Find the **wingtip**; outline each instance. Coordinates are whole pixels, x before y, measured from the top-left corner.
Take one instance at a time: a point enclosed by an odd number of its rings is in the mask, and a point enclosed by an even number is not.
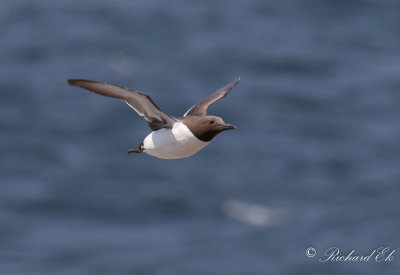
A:
[[[89,80],[83,79],[68,79],[66,80],[68,84],[72,86],[76,86],[80,87],[80,84],[85,83],[95,83],[96,81]]]
[[[240,81],[240,76],[236,78],[231,84],[233,84],[232,88],[233,87],[235,87]]]
[[[76,84],[78,80],[79,79],[68,79],[66,80],[68,84],[72,86],[76,86]]]
[[[240,79],[240,76],[236,78],[233,82],[235,86],[239,83]]]

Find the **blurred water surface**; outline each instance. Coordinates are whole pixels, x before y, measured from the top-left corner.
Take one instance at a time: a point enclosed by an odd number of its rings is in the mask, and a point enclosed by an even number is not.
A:
[[[387,0],[327,1],[304,0],[298,1],[225,0],[219,1],[152,1],[1,0],[0,9],[0,274],[342,274],[397,274],[399,268],[400,196],[400,79],[400,2]],[[148,93],[164,111],[179,117],[194,103],[241,75],[242,81],[226,98],[213,105],[209,111],[238,126],[236,130],[221,134],[207,147],[189,159],[166,161],[143,155],[127,155],[125,150],[140,143],[149,130],[144,120],[119,101],[101,97],[67,85],[66,78],[84,78],[115,83]],[[333,246],[364,255],[380,247],[395,248],[394,261],[385,263],[317,262],[324,250]],[[313,258],[306,258],[305,249],[314,246],[318,254]]]

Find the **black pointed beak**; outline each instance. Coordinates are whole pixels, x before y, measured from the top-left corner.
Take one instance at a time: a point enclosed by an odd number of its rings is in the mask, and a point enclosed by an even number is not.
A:
[[[221,127],[223,130],[236,129],[236,126],[229,124],[224,124],[226,125],[221,125]]]

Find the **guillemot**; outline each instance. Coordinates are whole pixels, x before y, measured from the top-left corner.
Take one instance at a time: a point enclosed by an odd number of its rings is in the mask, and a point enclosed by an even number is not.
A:
[[[144,93],[115,85],[97,81],[78,79],[68,79],[67,81],[70,85],[79,87],[104,96],[120,99],[126,103],[141,116],[146,119],[152,132],[146,136],[141,144],[129,149],[127,153],[139,153],[144,152],[155,157],[165,159],[175,159],[188,157],[194,154],[207,145],[215,136],[223,131],[237,128],[230,124],[226,124],[220,117],[207,115],[207,110],[209,106],[218,100],[226,96],[230,91],[241,80],[238,77],[236,80],[221,88],[193,106],[181,118],[175,118],[162,111],[153,101],[149,96]]]

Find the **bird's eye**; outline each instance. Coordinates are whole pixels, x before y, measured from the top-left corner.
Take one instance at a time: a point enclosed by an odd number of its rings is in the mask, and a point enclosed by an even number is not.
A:
[[[214,124],[214,120],[210,120],[209,122],[210,124]]]

